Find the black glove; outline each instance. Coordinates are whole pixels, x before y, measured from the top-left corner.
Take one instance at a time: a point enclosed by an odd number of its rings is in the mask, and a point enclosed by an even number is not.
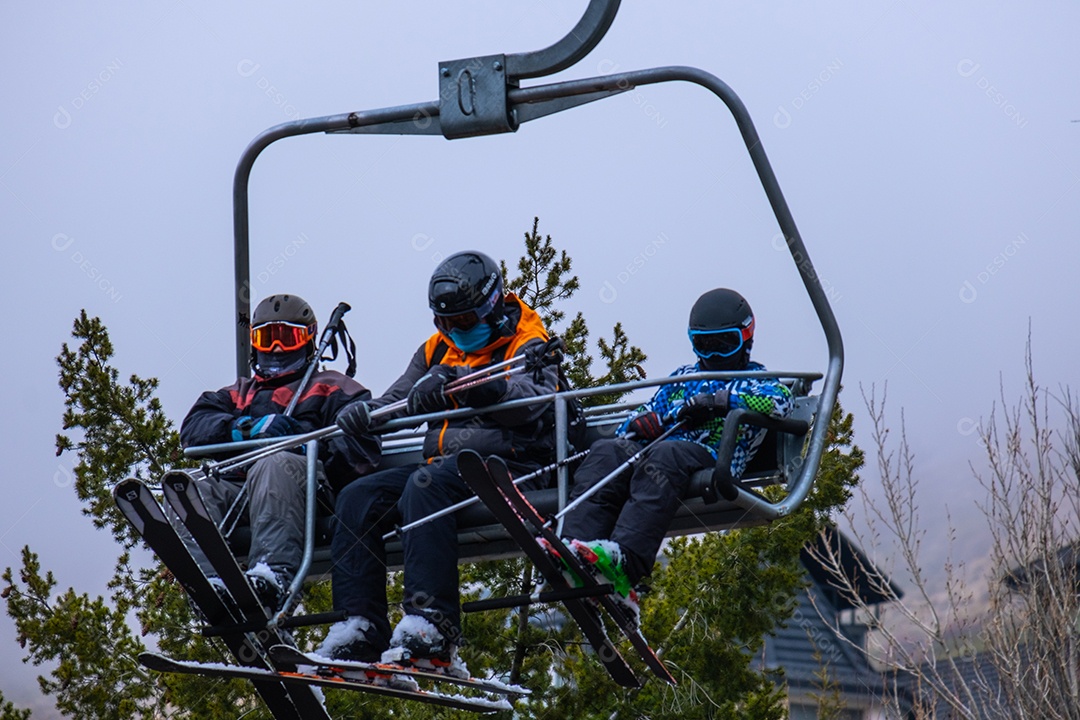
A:
[[[708,392],[695,395],[686,400],[676,413],[675,418],[676,420],[685,422],[692,426],[700,425],[713,419],[727,414],[729,407],[729,392],[726,388],[713,393]]]
[[[426,374],[417,380],[407,395],[406,400],[408,413],[412,415],[429,413],[443,410],[451,406],[449,398],[444,393],[444,386],[458,377],[456,368],[440,364],[430,368]]]
[[[460,405],[476,408],[488,406],[499,402],[507,392],[508,384],[505,374],[500,374],[494,379],[488,380],[474,387],[461,390],[451,390],[451,394]]]
[[[660,436],[663,432],[663,428],[660,416],[655,412],[650,411],[641,413],[631,418],[627,427],[628,432],[632,432],[636,439],[651,441]]]
[[[565,344],[561,338],[551,337],[547,342],[531,344],[524,352],[524,366],[525,372],[531,374],[537,383],[541,383],[544,368],[550,365],[558,365],[563,361]]]
[[[371,411],[369,404],[364,401],[355,401],[341,409],[336,416],[336,424],[346,434],[355,438],[360,438],[367,433],[372,424]]]
[[[243,416],[234,420],[232,424],[231,435],[234,441],[253,439],[278,437],[301,434],[303,430],[301,425],[296,420],[289,416],[281,414],[271,414],[258,418]]]

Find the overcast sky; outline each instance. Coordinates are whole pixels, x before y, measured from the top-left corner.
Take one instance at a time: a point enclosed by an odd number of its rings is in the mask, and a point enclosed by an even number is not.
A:
[[[969,462],[979,463],[976,427],[990,412],[1001,381],[1010,400],[1022,391],[1024,346],[1030,323],[1037,378],[1051,388],[1070,381],[1079,348],[1075,318],[1080,166],[1078,6],[1067,2],[1001,3],[907,1],[735,3],[626,0],[605,40],[559,80],[665,65],[698,66],[727,82],[746,103],[840,322],[846,349],[844,406],[860,414],[859,386],[887,386],[896,420],[902,407],[923,477],[924,510],[952,510],[968,555],[982,543]],[[2,440],[6,497],[0,505],[0,566],[18,566],[20,547],[29,543],[64,588],[102,594],[117,549],[81,515],[71,487],[72,458],[53,456],[63,408],[54,359],[82,307],[109,327],[121,373],[160,378],[160,399],[177,424],[200,391],[227,385],[233,373],[231,201],[232,172],[243,149],[260,131],[287,120],[435,100],[438,60],[539,49],[563,37],[587,4],[554,0],[293,4],[187,0],[157,3],[6,3],[0,13],[4,130],[0,138],[0,229],[7,263],[0,291],[13,331],[2,354],[7,397]],[[712,286],[737,287],[758,314],[754,358],[777,370],[825,370],[825,342],[733,123],[720,102],[701,88],[684,84],[649,87],[524,126],[513,135],[448,142],[440,137],[302,137],[277,143],[256,162],[251,185],[253,296],[289,291],[308,298],[323,319],[343,299],[361,360],[358,379],[381,393],[432,328],[425,300],[426,281],[439,257],[470,247],[513,261],[534,217],[572,257],[582,286],[570,309],[584,311],[596,335],[620,319],[657,376],[691,359],[684,326],[692,300]],[[19,704],[32,703],[37,691],[6,616],[0,619],[0,691]],[[857,441],[869,447],[868,426],[860,418]]]

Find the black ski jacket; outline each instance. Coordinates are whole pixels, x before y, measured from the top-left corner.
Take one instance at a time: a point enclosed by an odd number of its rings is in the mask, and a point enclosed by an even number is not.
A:
[[[228,387],[203,393],[183,421],[180,432],[181,443],[185,447],[232,442],[231,427],[235,419],[244,416],[256,418],[275,413],[283,413],[295,393],[303,375],[304,369],[279,378],[264,379],[257,376],[240,379]],[[314,372],[292,415],[306,433],[334,424],[338,411],[350,402],[370,399],[372,393],[356,381],[332,369]],[[381,454],[381,443],[375,436],[366,436],[361,441],[343,434],[320,442],[320,458],[332,487],[338,491],[360,475],[370,472],[378,466]]]
[[[506,410],[500,410],[469,418],[429,423],[424,439],[423,452],[426,459],[453,455],[463,449],[472,449],[483,455],[496,454],[504,458],[538,462],[550,461],[554,453],[554,406],[549,402]],[[530,348],[548,341],[548,335],[537,313],[508,292],[503,300],[512,331],[475,352],[465,353],[458,349],[441,332],[437,332],[415,351],[405,372],[371,406],[377,408],[405,398],[414,384],[435,364],[466,366],[475,370],[525,352]],[[558,368],[549,364],[536,373],[520,372],[509,377],[507,390],[499,402],[554,393],[558,388]]]

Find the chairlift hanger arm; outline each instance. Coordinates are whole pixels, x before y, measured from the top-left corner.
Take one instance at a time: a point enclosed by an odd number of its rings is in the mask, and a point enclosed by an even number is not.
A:
[[[619,8],[621,0],[591,0],[582,17],[572,30],[563,38],[549,47],[536,51],[506,55],[506,74],[512,79],[532,78],[553,74],[572,66],[582,59],[598,44],[612,24]]]
[[[568,68],[596,46],[614,19],[620,0],[591,0],[583,17],[568,35],[548,48],[528,53],[482,56],[439,64],[440,97],[434,102],[284,123],[263,133],[244,151],[234,179],[235,308],[238,377],[248,374],[249,345],[247,336],[250,306],[250,261],[248,251],[248,181],[252,164],[261,151],[280,138],[318,132],[343,133],[441,134],[448,139],[516,131],[521,123],[645,85],[679,80],[699,85],[719,96],[733,115],[791,255],[822,326],[828,347],[828,365],[820,399],[819,418],[811,430],[803,472],[790,485],[786,499],[774,505],[741,490],[736,503],[767,518],[783,516],[796,509],[810,492],[825,445],[828,423],[837,399],[843,367],[843,346],[837,322],[746,108],[732,89],[712,74],[691,67],[666,67],[525,88],[517,86],[521,78],[539,77]]]

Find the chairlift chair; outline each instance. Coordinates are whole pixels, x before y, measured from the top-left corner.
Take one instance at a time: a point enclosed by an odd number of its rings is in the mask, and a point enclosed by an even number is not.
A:
[[[679,81],[702,87],[722,101],[735,121],[824,334],[829,354],[825,372],[771,372],[758,374],[783,379],[797,396],[794,415],[780,422],[743,410],[728,423],[733,434],[739,422],[769,426],[766,441],[739,481],[705,470],[693,479],[690,491],[669,532],[673,536],[764,524],[795,511],[811,492],[826,443],[827,426],[836,402],[843,366],[843,346],[835,317],[746,108],[731,88],[715,76],[693,67],[671,66],[523,87],[521,81],[558,73],[585,57],[603,37],[615,17],[621,0],[591,0],[580,21],[565,37],[549,47],[531,52],[470,57],[438,63],[439,98],[428,102],[291,121],[271,127],[256,137],[242,154],[233,179],[236,364],[238,377],[249,373],[250,284],[248,185],[253,163],[269,145],[285,138],[316,133],[355,134],[441,135],[448,140],[515,132],[525,123],[649,85]],[[463,562],[517,555],[519,550],[481,504],[459,512],[460,557]],[[648,380],[601,388],[576,390],[548,397],[555,404],[558,439],[557,460],[568,457],[565,435],[567,399],[593,394],[630,391],[661,384],[666,380]],[[384,467],[421,461],[418,437],[398,433],[387,444]],[[554,513],[567,503],[567,470],[560,469],[558,488],[533,492],[530,498],[542,512]],[[328,547],[316,548],[316,533],[308,532],[303,572],[324,573],[329,566]],[[608,408],[588,420],[592,438],[611,433],[628,408]],[[764,484],[782,484],[787,490],[783,498],[772,502],[754,488]],[[314,527],[314,482],[309,482],[308,527]],[[400,548],[393,542],[388,549],[390,565],[401,565]],[[388,422],[389,431],[415,424],[407,419]],[[810,395],[810,387],[822,379],[820,395]],[[708,373],[709,378],[755,373]],[[189,454],[197,456],[208,448],[191,448]],[[726,467],[722,456],[717,467]]]

